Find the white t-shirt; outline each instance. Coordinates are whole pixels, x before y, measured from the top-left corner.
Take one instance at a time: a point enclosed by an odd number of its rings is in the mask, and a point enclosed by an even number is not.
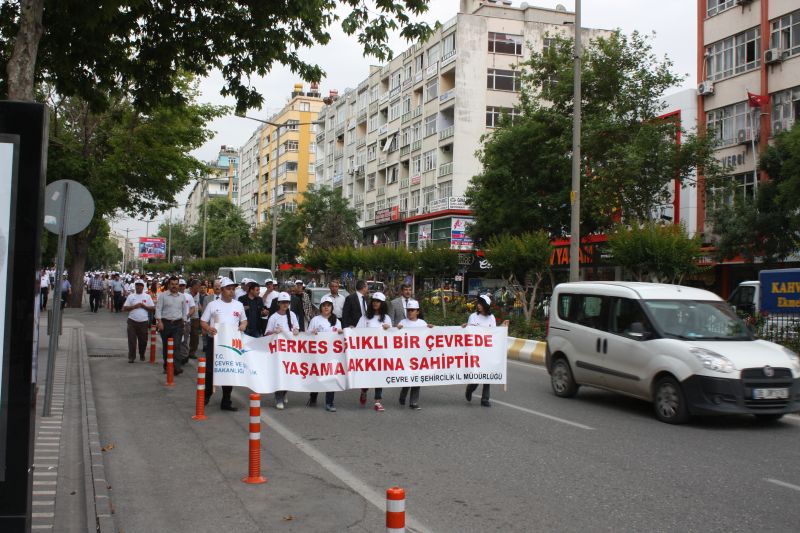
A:
[[[400,320],[398,325],[404,328],[422,328],[427,327],[427,323],[422,319],[411,320],[407,318]]]
[[[391,319],[387,314],[384,318],[382,323],[380,319],[380,315],[376,314],[373,318],[367,320],[366,316],[362,316],[357,323],[356,328],[380,328],[384,323],[391,327],[392,323]]]
[[[240,326],[240,323],[246,321],[246,317],[242,303],[236,300],[227,303],[220,299],[209,302],[206,306],[201,318],[200,319],[216,329],[219,324],[230,324],[237,328]]]
[[[247,292],[239,286],[237,286],[235,290],[234,297],[234,299],[238,300],[241,296],[245,295]]]
[[[346,298],[342,293],[338,293],[335,297],[330,292],[325,296],[327,296],[333,299],[333,312],[336,316],[341,318],[343,310],[343,308]]]
[[[186,300],[185,310],[188,314],[192,307],[195,307],[195,301],[193,296],[187,291],[183,293]],[[185,316],[184,319],[187,320],[193,317],[197,318],[197,309],[195,309],[195,313],[190,316]]]
[[[467,323],[470,326],[492,327],[496,327],[496,320],[494,315],[484,315],[474,312],[469,316]]]
[[[150,295],[145,292],[141,294],[131,293],[127,297],[123,305],[125,307],[129,307],[143,302],[147,307],[153,307],[154,303]],[[149,315],[146,309],[140,308],[130,310],[128,318],[137,322],[143,322],[149,320]]]
[[[287,314],[282,315],[277,312],[271,315],[270,316],[267,325],[266,331],[267,335],[275,333],[275,328],[280,327],[282,331],[291,333],[291,329],[289,328],[287,316],[291,313],[291,319],[293,328],[299,328],[299,323],[295,313],[291,311],[287,311]]]
[[[342,330],[341,323],[339,319],[336,320],[336,325],[332,326],[327,318],[322,317],[321,315],[316,315],[318,316],[313,317],[306,331],[311,333],[328,332],[333,331],[338,332]]]
[[[268,293],[265,293],[263,299],[266,308],[269,309],[274,299],[278,296],[279,292],[275,290],[272,291]]]
[[[50,280],[48,274],[44,274],[40,276],[40,288],[49,288],[50,284]]]

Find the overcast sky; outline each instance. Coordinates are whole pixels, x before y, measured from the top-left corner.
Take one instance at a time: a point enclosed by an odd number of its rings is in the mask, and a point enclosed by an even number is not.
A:
[[[674,71],[687,78],[679,89],[696,86],[696,0],[671,0],[658,2],[638,0],[582,0],[582,26],[605,29],[619,29],[628,34],[636,30],[643,33],[655,32],[653,43],[655,53],[660,57],[666,55],[674,62]],[[330,89],[337,89],[342,93],[346,87],[354,87],[368,75],[370,64],[378,62],[365,57],[355,37],[347,37],[338,26],[331,30],[331,44],[306,50],[302,57],[307,61],[319,64],[327,74],[320,85],[321,92],[326,95]],[[248,139],[258,124],[243,118],[230,116],[215,120],[210,126],[216,136],[192,154],[205,161],[214,161],[221,145],[239,147]],[[276,66],[269,75],[263,78],[256,78],[251,81],[264,95],[265,105],[264,109],[248,111],[248,115],[264,119],[286,104],[294,83],[301,81],[283,66]],[[459,0],[432,0],[429,4],[429,11],[420,19],[432,24],[436,21],[444,22],[455,16],[459,7]],[[219,93],[222,83],[221,75],[216,72],[201,82],[202,100],[209,103],[232,105],[234,100],[223,98]],[[112,227],[123,234],[126,228],[130,229],[129,236],[135,242],[138,237],[145,236],[147,223],[131,218],[124,218],[111,223]],[[570,11],[574,10],[574,0],[527,0],[530,5],[553,8],[562,3]],[[173,210],[173,219],[182,220],[183,207],[190,191],[188,187],[175,198],[179,207]],[[411,45],[395,35],[390,44],[396,55]],[[150,233],[154,235],[159,223],[169,217],[166,213],[156,218],[156,222],[149,224]],[[513,0],[513,5],[518,7],[522,0]]]

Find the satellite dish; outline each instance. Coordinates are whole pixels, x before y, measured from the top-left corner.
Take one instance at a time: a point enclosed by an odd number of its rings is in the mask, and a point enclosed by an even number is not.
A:
[[[557,4],[555,10],[561,12],[566,12],[567,10],[564,5],[560,4]]]

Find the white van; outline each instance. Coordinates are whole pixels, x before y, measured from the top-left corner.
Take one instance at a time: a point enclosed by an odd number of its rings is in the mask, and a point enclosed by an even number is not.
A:
[[[670,423],[683,423],[693,414],[752,414],[761,419],[775,420],[787,413],[800,411],[800,361],[797,354],[782,346],[754,338],[747,326],[738,318],[729,304],[711,292],[685,286],[627,282],[579,282],[558,285],[553,293],[547,340],[546,363],[554,393],[562,397],[573,397],[581,385],[599,387],[653,402],[657,419]]]
[[[243,279],[247,278],[252,279],[260,284],[260,293],[262,297],[266,290],[265,281],[273,278],[271,269],[269,269],[246,267],[223,267],[218,269],[218,276],[229,278],[238,284],[240,284]]]

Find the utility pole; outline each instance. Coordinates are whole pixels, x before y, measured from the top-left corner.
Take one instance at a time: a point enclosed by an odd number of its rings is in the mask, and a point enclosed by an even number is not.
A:
[[[575,0],[574,45],[574,97],[572,155],[572,169],[570,201],[571,199],[570,240],[569,282],[579,281],[580,277],[580,188],[581,148],[580,144],[581,136],[581,56],[582,52],[581,39],[581,0]]]
[[[276,253],[277,231],[277,207],[276,200],[273,193],[270,193],[270,203],[272,204],[270,208],[270,214],[272,221],[271,257],[271,270],[274,278],[276,274]],[[277,146],[276,150],[275,167],[275,171],[274,176],[271,176],[270,183],[276,183],[278,172],[280,157],[280,148],[281,128],[286,124],[273,124],[276,128],[277,132],[276,139]],[[276,191],[276,186],[272,188]]]
[[[202,259],[205,259],[206,255],[206,232],[207,214],[208,192],[208,181],[204,179],[203,181],[204,187],[203,217],[203,229],[202,252]]]
[[[126,234],[125,242],[123,248],[123,257],[122,272],[126,272],[126,267],[127,261],[131,259],[127,257],[128,243],[128,237],[130,229],[131,228],[127,228],[124,230]]]
[[[167,262],[171,264],[171,247],[172,225],[172,208],[170,208],[169,220],[168,225],[168,232],[167,255]]]

